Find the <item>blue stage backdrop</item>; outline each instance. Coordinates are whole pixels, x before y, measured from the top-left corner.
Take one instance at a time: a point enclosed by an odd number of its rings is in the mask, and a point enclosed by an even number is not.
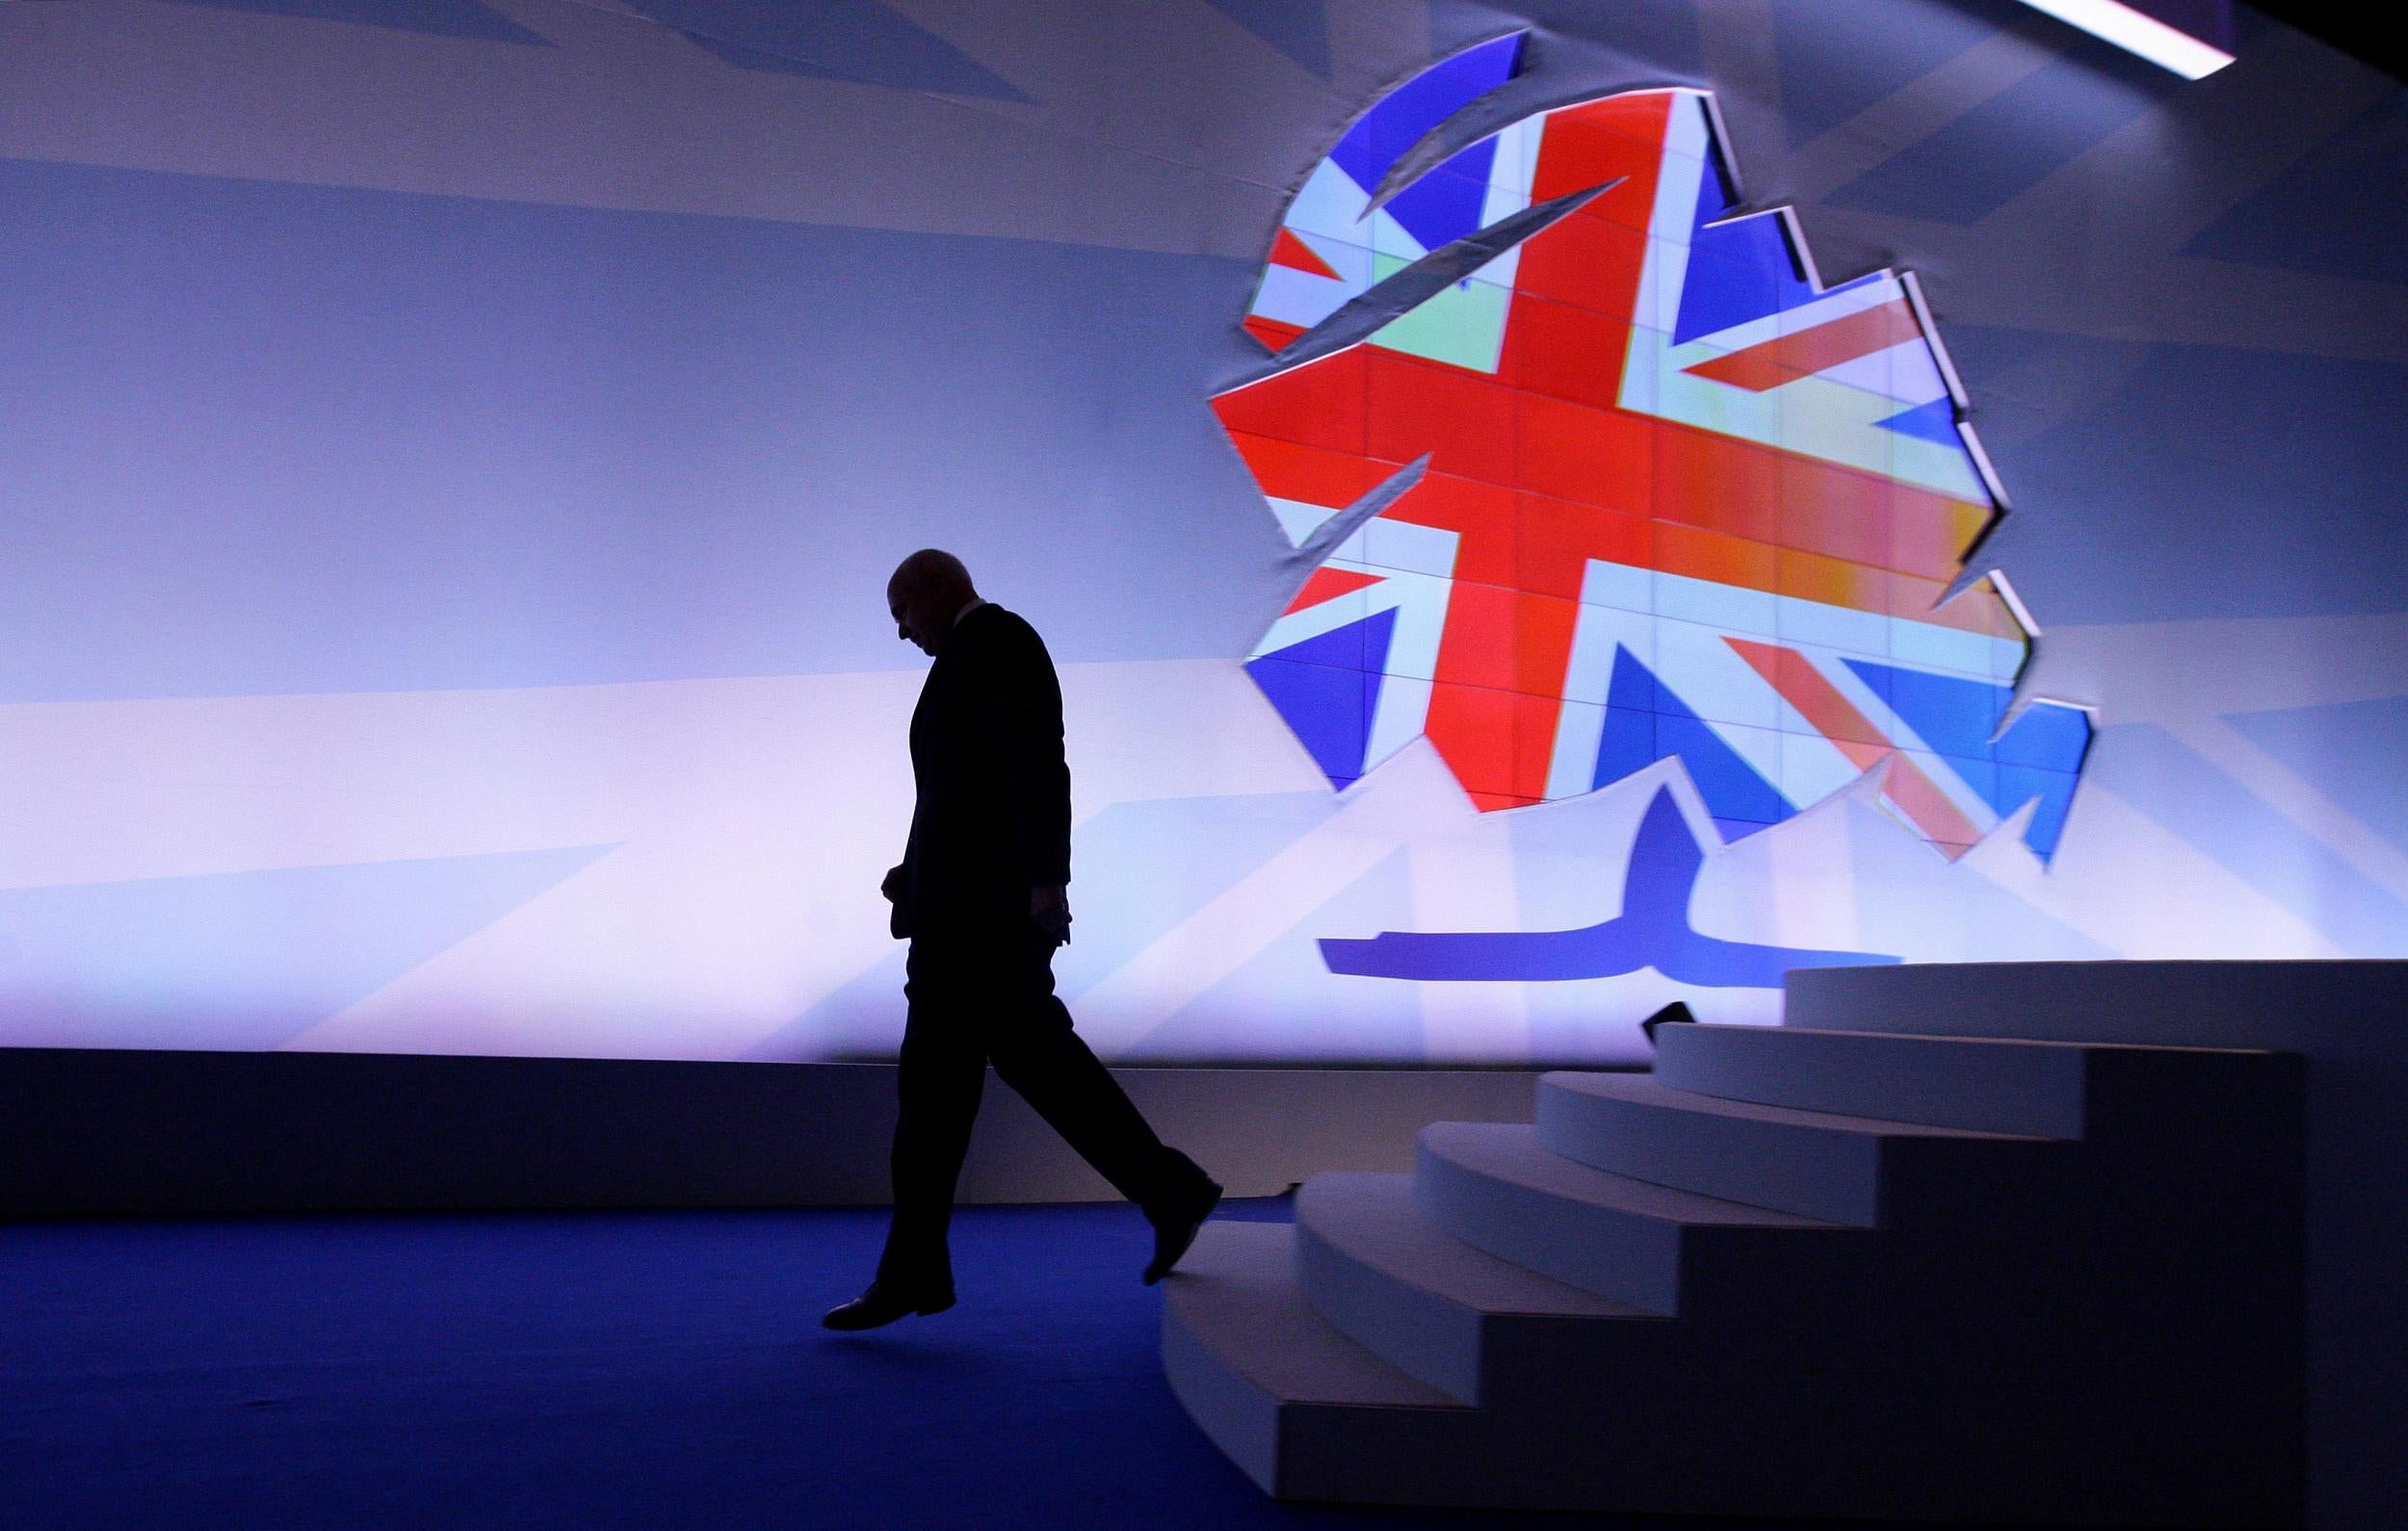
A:
[[[1063,991],[1098,1050],[1125,1062],[1613,1062],[1638,1057],[1637,1019],[1676,997],[1711,1020],[1773,1021],[1784,969],[1837,962],[2408,955],[2408,572],[2396,526],[2408,466],[2408,103],[2398,84],[2243,11],[2232,67],[2190,84],[2003,0],[62,0],[0,5],[0,1043],[777,1059],[876,1057],[899,1036],[901,959],[877,891],[910,812],[903,731],[924,666],[885,618],[884,576],[913,547],[947,546],[1049,639],[1064,680],[1078,827]]]

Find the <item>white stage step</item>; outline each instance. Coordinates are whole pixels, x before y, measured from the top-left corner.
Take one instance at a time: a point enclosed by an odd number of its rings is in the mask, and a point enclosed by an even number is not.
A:
[[[1661,1327],[1664,1320],[1630,1305],[1611,1301],[1482,1252],[1453,1237],[1424,1216],[1410,1175],[1335,1172],[1315,1177],[1299,1190],[1296,1204],[1300,1280],[1314,1307],[1352,1339],[1395,1366],[1466,1403],[1489,1401],[1515,1377],[1515,1358],[1577,1351],[1594,1365],[1610,1365],[1633,1324]]]
[[[1601,1171],[1548,1151],[1532,1125],[1441,1122],[1423,1130],[1416,1176],[1421,1206],[1441,1228],[1479,1249],[1587,1291],[1660,1315],[1681,1311],[1684,1299],[1696,1303],[1699,1266],[1721,1267],[1746,1255],[1729,1247],[1735,1241],[1765,1246],[1768,1234],[1815,1234],[1824,1239],[1856,1236],[1857,1230],[1796,1214],[1717,1199]]]
[[[1323,1462],[1314,1445],[1329,1443],[1331,1429],[1380,1412],[1470,1413],[1457,1401],[1388,1364],[1346,1337],[1313,1310],[1296,1277],[1296,1228],[1283,1224],[1222,1222],[1205,1226],[1165,1288],[1164,1346],[1165,1370],[1175,1395],[1211,1439],[1266,1491],[1283,1497],[1327,1497],[1343,1464]],[[1359,1443],[1341,1433],[1335,1442],[1342,1452]]]
[[[1423,1132],[1415,1174],[1316,1175],[1297,1194],[1296,1225],[1211,1224],[1166,1289],[1163,1353],[1173,1388],[1199,1424],[1254,1480],[1281,1498],[1683,1514],[2288,1527],[2299,1515],[2297,1060],[2264,1053],[1674,1024],[1661,1030],[1658,1075],[1554,1074],[1541,1080],[1536,1124],[1436,1123]]]
[[[2254,1091],[2264,1086],[2267,1054],[2257,1050],[1835,1029],[1673,1024],[1658,1028],[1655,1080],[1673,1089],[1720,1098],[1899,1122],[2046,1138],[2080,1139],[2123,1125],[2149,1131],[2161,1105],[2229,1090]]]
[[[1901,1122],[2057,1138],[2080,1138],[2084,1128],[2088,1049],[2081,1046],[1924,1036],[1691,1024],[1658,1027],[1654,1077],[1666,1087],[1724,1098]]]
[[[2031,1137],[1903,1122],[1731,1099],[1676,1089],[1653,1075],[1559,1072],[1541,1077],[1535,1125],[1538,1141],[1556,1154],[1618,1175],[1715,1198],[1868,1227],[1891,1221],[1884,1204],[1906,1186],[1942,1187],[1979,1172],[1985,1154],[2043,1140]]]

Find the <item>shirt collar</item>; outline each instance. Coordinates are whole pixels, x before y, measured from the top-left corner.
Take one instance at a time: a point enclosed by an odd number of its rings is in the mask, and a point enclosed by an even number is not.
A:
[[[957,627],[962,620],[974,611],[992,603],[981,598],[974,598],[956,613],[953,622],[954,627]]]

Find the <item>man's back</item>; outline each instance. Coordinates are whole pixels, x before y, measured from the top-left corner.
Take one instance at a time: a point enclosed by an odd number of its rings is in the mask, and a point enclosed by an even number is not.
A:
[[[962,616],[928,677],[911,724],[910,746],[917,799],[905,858],[906,879],[896,915],[898,934],[1026,920],[1031,887],[1061,887],[1069,882],[1069,777],[1064,757],[1060,694],[1050,656],[1035,630],[1015,613],[984,603]]]

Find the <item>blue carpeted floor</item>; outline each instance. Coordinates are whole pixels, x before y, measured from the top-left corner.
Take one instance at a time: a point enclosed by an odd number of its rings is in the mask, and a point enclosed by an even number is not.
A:
[[[1135,1210],[1119,1205],[964,1209],[955,1234],[960,1307],[868,1335],[828,1335],[817,1317],[867,1279],[884,1225],[882,1210],[274,1219],[0,1226],[0,1527],[137,1528],[746,1527],[764,1526],[1164,1528],[1580,1525],[1598,1519],[1284,1506],[1266,1499],[1195,1431],[1166,1388],[1157,1363],[1160,1293],[1137,1281],[1150,1240]],[[1232,1203],[1224,1216],[1285,1217],[1275,1202]]]

